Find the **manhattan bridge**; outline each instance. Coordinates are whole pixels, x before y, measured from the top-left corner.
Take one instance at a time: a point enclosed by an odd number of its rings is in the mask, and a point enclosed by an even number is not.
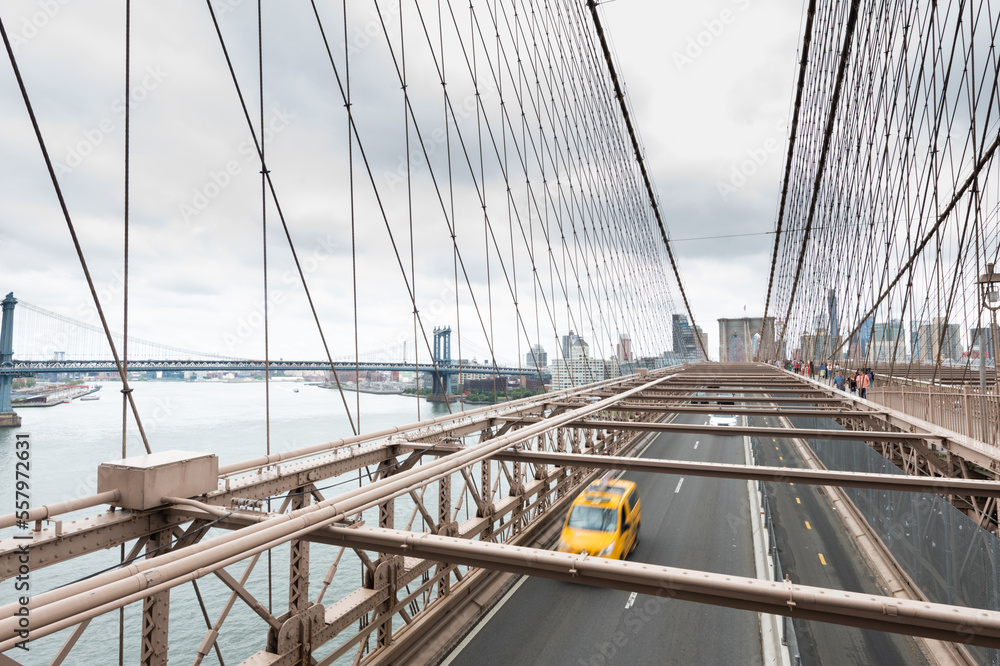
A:
[[[1000,229],[998,7],[987,1],[803,0],[799,26],[785,136],[772,150],[781,161],[765,280],[749,315],[719,321],[718,350],[702,334],[700,294],[670,232],[686,223],[663,214],[653,168],[614,45],[631,38],[607,28],[607,8],[592,0],[396,0],[91,4],[0,3],[6,62],[2,79],[5,280],[19,279],[3,303],[0,359],[0,664],[143,663],[341,664],[890,663],[1000,664],[1000,391],[997,384]],[[191,412],[153,409],[146,373],[256,372],[261,399],[239,423],[239,446],[221,449]],[[619,560],[564,548],[563,523],[575,498],[613,478],[634,482],[642,498],[633,551]],[[73,412],[19,408],[22,384],[105,375],[121,435],[95,445],[80,422],[32,432],[41,416]],[[287,403],[281,374],[321,372],[339,423],[304,441],[279,439]],[[361,407],[360,373],[413,377],[416,420],[381,421]],[[737,2],[708,27],[704,51],[748,4]],[[462,390],[471,381],[488,382],[496,402],[472,402]],[[74,296],[76,310],[57,310],[46,283]]]

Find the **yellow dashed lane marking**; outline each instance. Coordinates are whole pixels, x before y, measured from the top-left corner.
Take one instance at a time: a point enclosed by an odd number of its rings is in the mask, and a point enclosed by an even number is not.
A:
[[[804,521],[806,528],[811,530],[812,529],[811,526],[808,521]]]
[[[801,502],[800,498],[796,497],[796,502],[797,504],[801,504]]]
[[[822,553],[819,553],[818,555],[822,565],[826,566],[828,564],[827,563]]]
[[[783,460],[783,456],[779,456],[779,460]]]

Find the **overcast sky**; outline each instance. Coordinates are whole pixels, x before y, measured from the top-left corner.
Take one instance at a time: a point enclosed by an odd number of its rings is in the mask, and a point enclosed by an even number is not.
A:
[[[601,7],[696,321],[708,333],[711,356],[718,356],[717,318],[762,314],[801,25],[801,3],[758,0],[690,3],[614,0]],[[152,3],[134,1],[132,65],[130,329],[138,336],[181,347],[247,357],[262,356],[260,178],[245,121],[204,3]],[[97,287],[115,330],[121,330],[122,286],[124,3],[44,0],[0,0],[0,10]],[[334,357],[353,354],[350,209],[345,199],[347,134],[341,97],[306,3],[266,3],[264,120],[270,169]],[[414,333],[403,272],[411,279],[404,156],[391,134],[403,131],[399,86],[372,3],[350,2],[348,26],[356,117],[399,246],[401,270],[371,190],[356,189],[359,345],[362,350],[393,349]],[[0,246],[4,251],[1,290],[47,310],[96,323],[85,282],[8,62],[0,68]],[[535,323],[534,307],[517,337],[504,304],[517,287],[521,303],[534,300],[526,249],[518,241],[498,240],[501,252],[513,253],[521,274],[504,276],[496,262],[486,266],[482,220],[468,232],[458,231],[468,275],[483,311],[493,298],[497,357],[510,361],[538,336],[553,356],[552,332]],[[434,325],[455,324],[455,274],[447,228],[429,176],[415,176],[414,279],[428,334]],[[272,356],[316,357],[321,349],[273,204],[267,209]],[[408,81],[421,127],[434,147],[439,140],[440,87],[431,53],[414,46],[419,30],[414,4],[404,1],[402,9],[380,4],[390,29],[406,23]],[[254,121],[260,114],[255,66],[255,2],[214,2]],[[484,357],[488,316],[480,321],[464,293],[460,312],[466,358]],[[475,133],[475,96],[453,74],[448,87],[462,133]],[[339,3],[319,3],[335,49],[344,47]],[[495,219],[508,219],[502,189],[486,195]],[[456,206],[478,206],[474,189],[455,187]],[[447,173],[446,150],[438,149],[429,158],[436,173]],[[453,44],[446,49],[451,69],[461,66],[462,52]],[[655,347],[658,337],[631,330],[632,337]],[[56,351],[63,342],[49,339],[42,345]],[[469,22],[466,9],[455,7],[461,21]],[[500,171],[486,164],[487,180]],[[367,178],[356,160],[355,178]]]

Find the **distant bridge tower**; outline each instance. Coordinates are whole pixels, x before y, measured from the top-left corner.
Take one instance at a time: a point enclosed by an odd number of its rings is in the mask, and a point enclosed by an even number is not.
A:
[[[758,318],[743,317],[730,319],[724,318],[718,319],[719,326],[720,362],[743,362],[755,360],[758,356],[764,360],[771,358],[775,355],[774,346],[775,318],[769,317],[765,320]]]
[[[0,369],[8,371],[0,374],[0,427],[21,426],[21,418],[13,412],[11,395],[13,379],[13,375],[9,372],[13,366],[13,347],[12,343],[13,333],[13,320],[14,308],[17,302],[11,291],[2,302],[2,322],[0,322]]]
[[[451,331],[450,327],[434,327],[434,359],[437,364],[450,364],[451,360],[450,339]]]
[[[438,367],[451,364],[451,352],[450,343],[451,329],[449,325],[448,327],[435,327],[433,332],[434,338],[434,362]],[[449,395],[452,391],[452,378],[450,373],[446,374],[434,372],[432,393]]]

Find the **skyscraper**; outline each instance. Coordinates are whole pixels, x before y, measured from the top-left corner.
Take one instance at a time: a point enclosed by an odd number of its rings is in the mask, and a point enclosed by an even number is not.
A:
[[[932,361],[932,350],[930,330],[930,326],[925,323],[915,323],[911,332],[911,358],[915,361],[929,363]]]
[[[627,333],[620,335],[620,340],[617,346],[617,359],[621,362],[626,363],[634,361],[632,354],[630,337]]]
[[[573,347],[579,344],[586,345],[586,342],[580,337],[575,334],[573,330],[570,330],[568,335],[562,337],[562,359],[570,359]]]
[[[887,323],[873,324],[870,354],[862,357],[874,362],[904,361],[906,357],[906,343],[904,338],[905,332],[899,319],[894,319]]]
[[[869,343],[870,343],[874,326],[874,317],[868,317],[861,325],[851,338],[850,343],[849,352],[851,359],[865,359],[867,356]]]
[[[530,351],[525,354],[525,366],[529,368],[546,368],[548,365],[547,353],[541,345],[537,344],[532,346]]]
[[[695,344],[695,354],[698,359],[707,361],[702,350],[707,348],[707,339],[703,330],[700,326],[695,326],[696,343]]]
[[[686,315],[680,314],[674,314],[672,317],[672,329],[673,351],[680,359],[689,360],[700,358],[699,348],[695,336],[695,331],[690,325]]]
[[[828,290],[827,299],[828,335],[835,341],[839,335],[839,324],[837,308],[837,300],[836,291],[832,288]]]
[[[994,355],[994,350],[992,328],[988,327],[978,328],[971,328],[969,332],[970,344],[970,357],[978,359],[981,353],[983,358],[987,360],[993,359]]]
[[[931,323],[924,322],[914,325],[914,329],[911,334],[912,350],[912,359],[927,363],[934,363],[940,361],[961,361],[962,351],[960,336],[960,327],[956,324],[949,324],[945,318],[937,317],[932,319]]]

